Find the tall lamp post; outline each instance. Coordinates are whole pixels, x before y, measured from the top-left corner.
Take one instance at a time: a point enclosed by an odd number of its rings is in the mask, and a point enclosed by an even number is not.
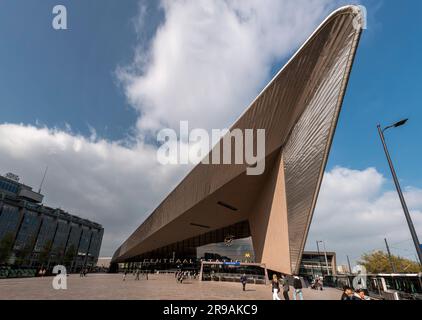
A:
[[[327,270],[327,274],[329,277],[330,273],[328,262],[327,253],[325,245],[325,242],[321,240],[319,241],[317,241],[318,251],[319,254],[319,248],[318,243],[322,243],[323,245],[324,250],[325,260]]]
[[[323,277],[323,271],[321,263],[320,255],[319,242],[321,242],[317,240],[316,242],[318,255],[318,262],[321,274],[321,277]]]
[[[411,234],[418,256],[420,264],[422,265],[422,252],[419,240],[414,226],[404,197],[393,165],[386,143],[384,135],[385,131],[391,128],[396,128],[405,125],[409,119],[405,119],[394,124],[386,127],[383,130],[380,125],[377,126],[378,130],[384,149],[390,168],[393,178],[400,200]]]

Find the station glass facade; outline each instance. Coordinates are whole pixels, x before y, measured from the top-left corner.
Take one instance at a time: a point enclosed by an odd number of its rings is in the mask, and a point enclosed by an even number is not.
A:
[[[327,252],[325,255],[325,252],[303,252],[300,268],[300,273],[303,277],[312,278],[319,277],[323,277],[329,275],[335,275],[337,270],[336,261],[336,254],[333,252]]]
[[[248,222],[246,221],[221,229],[212,231],[193,238],[187,239],[136,257],[125,263],[120,263],[120,268],[131,270],[140,269],[152,272],[159,271],[174,271],[179,270],[190,271],[199,273],[202,261],[222,263],[214,265],[210,264],[204,265],[203,272],[203,280],[210,280],[212,275],[216,277],[221,275],[234,274],[239,275],[245,273],[251,276],[260,277],[264,277],[264,268],[256,266],[241,266],[236,263],[246,263],[250,264],[255,263],[255,256]]]
[[[202,259],[206,261],[236,261],[248,263],[255,263],[255,256],[251,237],[240,239],[235,239],[231,240],[229,237],[225,242],[214,243],[202,246],[197,248],[197,259]]]

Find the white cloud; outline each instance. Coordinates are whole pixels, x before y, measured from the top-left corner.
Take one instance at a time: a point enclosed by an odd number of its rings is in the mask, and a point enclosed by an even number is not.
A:
[[[10,171],[20,175],[23,182],[38,189],[46,164],[50,168],[43,189],[46,205],[63,208],[71,213],[103,224],[105,231],[102,250],[103,254],[110,255],[144,219],[175,185],[187,171],[188,167],[160,166],[156,160],[156,148],[139,142],[131,148],[123,147],[119,143],[97,140],[93,136],[89,139],[59,130],[3,123],[0,127],[0,170]]]
[[[189,120],[192,126],[206,129],[228,127],[244,110],[267,81],[273,64],[288,55],[305,40],[326,15],[335,7],[344,2],[339,0],[275,0],[257,1],[247,0],[209,1],[205,0],[193,1],[162,1],[165,18],[147,49],[143,42],[139,45],[132,65],[118,70],[118,76],[123,82],[128,101],[142,115],[138,122],[138,127],[142,132],[146,130],[156,130],[165,125],[176,129],[180,120]],[[139,25],[145,25],[145,6],[141,10]]]
[[[161,166],[156,161],[156,148],[140,143],[130,148],[124,147],[117,143],[74,135],[59,130],[3,123],[0,127],[0,169],[18,173],[26,183],[37,188],[41,180],[45,165],[49,165],[49,172],[43,190],[48,205],[65,209],[74,214],[102,223],[106,229],[102,253],[109,256],[143,220],[186,173],[189,168],[172,166]],[[308,249],[315,249],[315,240],[326,240],[327,249],[336,251],[341,262],[345,262],[345,255],[349,254],[352,259],[357,258],[364,252],[379,248],[383,249],[383,240],[386,236],[392,245],[393,252],[413,258],[412,244],[409,233],[396,192],[383,190],[386,180],[376,169],[370,168],[361,171],[338,167],[325,174],[323,185],[308,240]],[[422,189],[407,187],[405,194],[417,230],[422,230]]]
[[[378,249],[384,249],[384,238],[388,239],[393,248],[393,254],[398,254],[413,259],[415,258],[415,251],[397,193],[391,190],[385,191],[384,186],[386,180],[375,168],[370,168],[360,171],[338,167],[325,174],[323,183],[307,243],[307,249],[316,250],[315,240],[326,240],[327,250],[338,252],[338,261],[345,263],[347,254],[353,260],[358,259],[362,253]],[[422,232],[422,189],[407,187],[404,192],[416,229]]]
[[[0,124],[0,170],[18,173],[28,185],[38,186],[45,166],[49,165],[49,172],[44,189],[47,205],[61,207],[71,213],[102,223],[105,228],[102,254],[110,255],[187,172],[189,167],[160,166],[156,160],[156,147],[143,141],[155,141],[155,136],[150,136],[150,129],[157,130],[164,126],[177,128],[180,120],[189,120],[191,128],[198,127],[207,129],[228,127],[241,113],[267,82],[274,62],[287,58],[310,34],[313,30],[330,11],[344,2],[343,0],[273,0],[260,1],[244,0],[210,1],[176,1],[162,1],[164,19],[150,40],[145,38],[146,33],[140,35],[133,61],[130,66],[118,69],[117,73],[121,80],[128,100],[139,113],[137,136],[131,139],[132,144],[106,141],[98,138],[93,128],[91,137],[87,138],[72,133],[70,127],[65,130],[52,129],[13,124]],[[147,22],[148,12],[141,1],[139,18],[135,24],[139,33],[147,26],[155,24]]]

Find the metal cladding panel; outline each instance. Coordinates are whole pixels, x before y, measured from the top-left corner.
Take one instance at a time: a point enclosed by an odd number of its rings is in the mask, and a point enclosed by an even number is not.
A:
[[[349,6],[340,9],[330,15],[252,103],[230,129],[265,129],[265,158],[283,148],[287,183],[286,189],[289,214],[289,232],[293,261],[297,266],[297,256],[302,250],[316,199],[331,139],[349,74],[352,60],[361,30],[353,27],[353,21],[361,15],[355,6]],[[212,215],[204,217],[204,211],[192,212],[199,205],[227,186],[246,171],[247,165],[211,165],[199,164],[186,177],[164,200],[145,221],[121,246],[114,254],[113,261],[123,261],[129,258],[158,248],[159,244],[152,240],[163,232],[166,227],[168,232],[177,232],[182,229],[186,230],[190,227],[179,222],[187,212],[212,222],[214,218]],[[263,183],[258,177],[247,182],[258,185]],[[235,187],[241,195],[245,186],[239,185]],[[215,153],[215,148],[210,155]]]
[[[352,17],[345,15],[332,26],[332,36],[339,40],[329,48],[334,57],[326,67],[322,78],[309,101],[304,112],[295,126],[283,151],[283,157],[285,161],[285,172],[288,214],[289,236],[290,253],[293,273],[297,273],[298,271],[307,236],[327,159],[328,154],[344,95],[360,33],[353,26]]]

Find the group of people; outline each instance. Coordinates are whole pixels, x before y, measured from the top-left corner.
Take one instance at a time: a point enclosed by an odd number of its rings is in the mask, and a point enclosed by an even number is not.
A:
[[[88,273],[88,269],[86,268],[82,268],[80,271],[80,277],[86,277],[87,273]]]
[[[354,289],[348,286],[345,286],[343,289],[343,293],[341,297],[342,302],[343,301],[354,300],[370,300],[370,298],[365,295],[365,291],[362,289],[352,290]]]
[[[46,269],[42,267],[42,268],[39,269],[38,274],[39,277],[43,277],[45,276],[47,271]]]
[[[321,290],[322,292],[323,288],[323,282],[322,278],[318,277],[316,277],[312,283],[311,286],[312,289],[317,290]]]
[[[273,300],[281,300],[279,296],[280,291],[280,287],[281,287],[283,294],[284,299],[286,300],[290,300],[289,294],[290,288],[290,284],[288,278],[282,275],[280,279],[275,273],[271,282],[272,286]],[[293,300],[303,300],[303,293],[302,291],[303,287],[301,279],[297,276],[294,276],[293,281]]]
[[[135,280],[140,280],[140,276],[143,275],[141,276],[145,276],[146,280],[148,280],[148,272],[144,271],[141,271],[141,269],[137,269],[135,272]]]
[[[134,277],[135,275],[135,280],[140,280],[140,276],[142,275],[145,276],[146,280],[148,280],[148,272],[144,271],[144,272],[140,269],[136,269],[133,273]],[[123,277],[123,281],[125,281],[129,272],[128,270],[125,270]]]
[[[282,290],[282,293],[285,300],[290,300],[289,292],[290,290],[290,284],[288,278],[285,276],[281,276],[280,278],[274,273],[271,283],[272,292],[273,296],[273,300],[281,300],[279,296],[280,291]],[[303,293],[302,291],[303,287],[301,279],[297,275],[293,279],[293,300],[303,300]],[[247,279],[246,274],[243,274],[240,279],[243,289],[243,291],[246,291],[246,285],[248,280]]]
[[[182,282],[186,279],[195,279],[197,278],[197,274],[194,270],[194,272],[190,271],[180,271],[182,270],[175,272],[175,277],[178,283],[184,283]]]

